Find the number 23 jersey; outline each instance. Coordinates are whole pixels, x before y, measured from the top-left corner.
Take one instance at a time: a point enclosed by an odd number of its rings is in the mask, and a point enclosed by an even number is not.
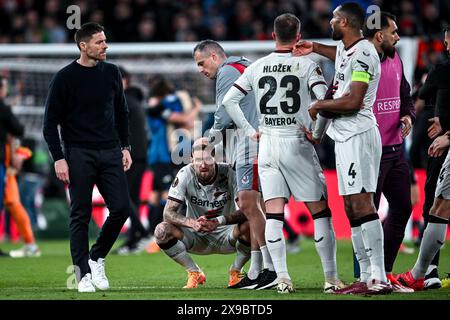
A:
[[[234,86],[245,94],[253,90],[255,94],[256,104],[258,110],[260,131],[264,134],[286,136],[297,136],[302,132],[298,129],[302,127],[310,128],[312,121],[308,113],[308,109],[312,101],[311,94],[313,87],[320,84],[326,84],[319,66],[309,58],[303,57],[294,57],[290,51],[278,50],[256,61],[248,67],[238,80],[235,82]]]

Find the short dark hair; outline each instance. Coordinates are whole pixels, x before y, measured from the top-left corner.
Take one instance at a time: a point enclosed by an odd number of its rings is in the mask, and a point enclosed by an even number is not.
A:
[[[160,97],[164,97],[169,94],[174,93],[175,89],[173,85],[167,78],[162,75],[156,75],[149,81],[150,89],[150,94],[153,96]]]
[[[211,156],[214,157],[215,157],[215,149],[213,145],[204,143],[199,144],[193,145],[191,155],[192,153],[192,157],[195,151],[211,151]]]
[[[390,26],[389,25],[389,20],[391,20],[395,22],[397,21],[396,16],[392,14],[387,12],[382,11],[380,12],[376,12],[368,17],[365,24],[364,23],[364,28],[363,32],[365,37],[372,38],[374,37],[377,32],[385,29]],[[376,26],[371,24],[370,26],[368,25],[369,19],[377,21],[380,21],[380,28],[376,28]]]
[[[90,22],[83,24],[76,32],[74,38],[77,45],[80,50],[80,42],[84,42],[89,41],[94,34],[104,31],[104,27],[97,23],[91,22]]]
[[[357,3],[353,2],[348,2],[341,5],[340,6],[338,11],[343,12],[346,17],[350,26],[355,29],[361,30],[364,24],[365,16],[365,12],[363,8]]]
[[[226,56],[225,52],[223,48],[219,43],[215,41],[210,39],[205,39],[207,40],[203,40],[196,45],[193,50],[193,57],[197,51],[204,53],[208,53],[210,56],[211,52],[211,51],[215,51],[219,53],[220,55],[225,56]]]
[[[301,26],[300,20],[294,15],[290,13],[285,13],[278,16],[274,21],[274,30],[277,40],[282,43],[286,43],[295,40],[296,36],[299,34]]]

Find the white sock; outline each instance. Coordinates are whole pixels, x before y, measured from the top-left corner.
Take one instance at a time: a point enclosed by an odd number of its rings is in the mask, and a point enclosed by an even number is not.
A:
[[[32,243],[28,244],[25,244],[25,247],[30,250],[32,251],[36,251],[38,249],[38,245],[37,247],[36,243]]]
[[[370,260],[371,272],[371,278],[380,281],[387,282],[384,263],[384,236],[382,226],[380,220],[376,219],[361,224],[362,236],[367,254]]]
[[[291,279],[288,273],[287,267],[286,254],[286,248],[284,236],[282,229],[283,227],[283,222],[275,219],[267,219],[265,232],[266,244],[271,256],[274,267],[279,280],[280,278],[287,279]]]
[[[251,260],[250,267],[247,274],[248,278],[252,280],[256,279],[261,271],[263,259],[262,254],[260,250],[253,250],[255,251],[251,251]]]
[[[366,253],[364,244],[362,236],[362,230],[361,226],[351,227],[351,238],[355,255],[360,267],[360,282],[367,282],[370,276],[370,262],[369,258]]]
[[[411,272],[415,279],[423,278],[425,276],[427,269],[436,253],[440,250],[445,241],[446,234],[447,228],[447,224],[441,223],[437,223],[429,222],[424,232],[420,247],[419,255],[417,260]]]
[[[259,247],[262,254],[263,259],[264,269],[270,269],[268,270],[273,271],[275,270],[271,256],[267,247],[267,245]]]
[[[200,271],[199,267],[196,265],[188,253],[185,246],[183,242],[177,240],[176,244],[171,247],[167,249],[163,249],[163,250],[168,256],[181,265],[188,271],[192,272],[195,271]]]
[[[334,230],[332,224],[331,217],[324,217],[322,218],[314,219],[314,236],[315,246],[321,260],[323,270],[325,279],[338,279],[337,267],[336,260],[336,242]]]
[[[236,257],[231,267],[232,269],[240,271],[248,260],[250,259],[250,254],[251,248],[237,240],[235,247],[236,247]]]

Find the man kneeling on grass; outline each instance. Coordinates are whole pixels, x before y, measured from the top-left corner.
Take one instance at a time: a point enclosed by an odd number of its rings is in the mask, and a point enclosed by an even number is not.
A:
[[[183,167],[178,173],[170,188],[168,199],[164,211],[164,221],[155,228],[155,235],[157,243],[164,252],[172,259],[184,267],[188,273],[188,280],[184,288],[197,288],[199,284],[203,284],[207,280],[205,275],[188,253],[204,255],[216,253],[221,254],[228,254],[236,252],[236,258],[229,271],[229,279],[228,288],[239,288],[239,283],[243,276],[241,270],[250,257],[249,226],[244,215],[241,211],[236,211],[235,201],[236,195],[236,187],[235,174],[231,166],[225,163],[215,163],[213,146],[209,145],[206,139],[198,139],[193,146],[191,163]],[[182,213],[184,203],[187,207],[186,214]]]

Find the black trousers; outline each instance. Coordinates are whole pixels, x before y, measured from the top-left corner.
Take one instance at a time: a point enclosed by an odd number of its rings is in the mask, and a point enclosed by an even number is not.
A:
[[[127,180],[130,194],[131,202],[130,221],[131,223],[130,228],[127,233],[127,242],[131,243],[137,240],[142,237],[146,237],[150,234],[145,228],[141,222],[139,217],[140,197],[141,186],[143,175],[146,169],[146,161],[134,161],[130,169],[126,173]]]
[[[424,225],[421,231],[420,239],[422,239],[423,232],[428,224],[428,220],[431,208],[434,202],[435,196],[435,192],[438,178],[439,178],[440,171],[447,155],[448,149],[440,156],[436,158],[432,157],[428,157],[426,172],[426,181],[424,190],[425,192],[425,198],[423,207],[423,211]],[[439,265],[440,251],[438,251],[431,262],[432,265]]]
[[[78,280],[91,271],[87,263],[89,258],[95,261],[99,258],[105,258],[113,245],[130,213],[130,202],[126,178],[122,163],[122,153],[118,147],[113,149],[101,150],[86,149],[73,147],[66,149],[66,158],[68,162],[70,182],[69,186],[71,210],[70,217],[70,246],[72,259],[76,272]],[[95,243],[89,252],[88,226],[92,215],[92,194],[94,185],[97,185],[99,191],[103,197],[110,213],[103,225]]]

